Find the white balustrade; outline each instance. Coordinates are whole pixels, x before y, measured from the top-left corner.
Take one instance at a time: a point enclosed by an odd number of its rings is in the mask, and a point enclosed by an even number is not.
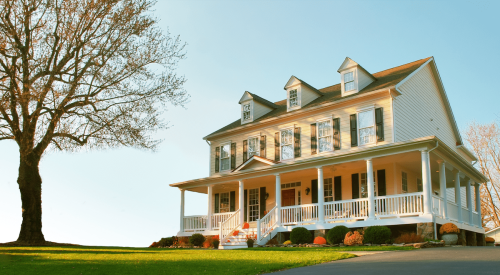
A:
[[[198,216],[185,216],[183,220],[184,224],[184,230],[185,232],[196,231],[202,231],[206,229],[207,227],[207,215],[200,215]]]
[[[315,223],[318,219],[319,213],[317,204],[309,204],[305,205],[300,205],[284,207],[281,207],[281,223],[284,225]]]
[[[481,221],[481,217],[480,217],[478,212],[473,211],[473,219],[474,225],[479,226],[477,227],[482,227]]]
[[[379,196],[375,198],[375,208],[376,216],[386,216],[416,214],[423,213],[423,192],[414,193],[395,195],[383,196]]]
[[[329,221],[354,218],[353,219],[368,218],[368,198],[364,198],[362,199],[347,200],[339,201],[325,202],[324,206],[325,216],[325,221]]]
[[[226,242],[228,236],[233,233],[234,230],[241,225],[239,213],[241,209],[239,209],[231,215],[228,219],[220,223],[219,230],[219,236],[220,242],[221,244]]]
[[[461,210],[462,216],[462,222],[467,223],[468,225],[469,221],[469,209],[465,207],[462,207],[462,212]]]
[[[266,214],[263,218],[258,221],[257,226],[257,243],[259,242],[267,236],[276,226],[278,226],[277,222],[278,220],[278,209],[276,206]]]
[[[442,218],[444,217],[444,202],[442,198],[435,195],[432,195],[432,213]]]
[[[447,201],[448,207],[448,215],[450,220],[458,221],[458,205],[455,203]]]
[[[234,214],[234,212],[224,212],[226,213],[222,213],[212,214],[212,228],[214,229],[218,229],[219,227],[219,223],[226,221],[230,216]]]

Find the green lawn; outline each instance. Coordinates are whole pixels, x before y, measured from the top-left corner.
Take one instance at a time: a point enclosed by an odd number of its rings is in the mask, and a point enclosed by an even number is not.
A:
[[[0,274],[133,274],[255,274],[259,274],[284,269],[316,264],[354,257],[354,255],[338,251],[371,250],[406,250],[410,248],[394,247],[303,248],[260,248],[235,250],[229,251],[211,250],[175,249],[134,248],[99,247],[0,247]]]

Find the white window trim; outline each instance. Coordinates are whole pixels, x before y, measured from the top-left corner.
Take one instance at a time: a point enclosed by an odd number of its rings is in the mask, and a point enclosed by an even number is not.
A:
[[[358,81],[357,68],[352,68],[341,73],[341,84],[342,96],[345,96],[353,94],[358,92]],[[345,83],[344,78],[345,74],[349,73],[351,72],[353,73],[354,85],[354,89],[347,91],[345,89]]]
[[[287,111],[296,110],[296,109],[300,109],[302,104],[301,103],[301,90],[299,85],[296,86],[292,87],[290,87],[287,91]],[[296,106],[290,107],[290,91],[292,91],[293,90],[297,90],[297,99],[298,105]]]
[[[295,158],[295,139],[294,126],[290,126],[290,127],[281,128],[280,131],[280,160],[281,162],[286,161],[293,161]],[[281,138],[281,132],[285,130],[292,130],[292,143],[293,153],[293,157],[289,159],[283,159],[283,154],[282,156],[283,149],[282,151],[283,143]]]
[[[247,220],[250,220],[250,190],[253,189],[257,189],[257,197],[259,201],[259,203],[257,205],[259,209],[258,214],[258,219],[260,219],[263,217],[260,217],[260,188],[258,187],[256,188],[250,188],[248,189],[247,204]]]
[[[357,129],[358,147],[371,146],[369,145],[377,144],[376,129],[375,107],[374,105],[372,106],[367,107],[359,109],[358,108],[356,115],[357,123]],[[361,145],[360,125],[359,114],[368,111],[372,111],[373,117],[373,123],[374,137],[372,142],[364,144]]]
[[[257,154],[255,155],[260,156],[260,135],[255,135],[253,136],[249,136],[247,139],[247,159],[249,159],[251,157],[249,153],[250,153],[249,149],[250,139],[253,138],[257,138]]]
[[[330,177],[328,178],[324,178],[323,186],[323,190],[324,192],[326,191],[325,186],[325,181],[327,180],[331,180],[332,188],[332,197],[331,195],[332,200],[331,202],[335,201],[335,190],[334,181],[334,177]],[[327,195],[326,197],[324,194],[324,199],[325,201],[323,202],[326,202]]]
[[[317,127],[316,128],[316,138],[317,154],[324,154],[333,152],[335,149],[334,150],[333,137],[333,118],[329,118],[318,119],[316,122]],[[331,131],[331,136],[330,134],[331,140],[331,150],[320,152],[319,149],[319,122],[330,121]]]
[[[301,184],[300,186],[296,186],[292,187],[281,188],[281,190],[286,190],[295,189],[295,202],[294,206],[299,205],[298,202],[298,193],[301,192],[302,184],[301,181],[293,181],[285,183],[284,183],[281,185],[286,184],[295,183],[299,183]],[[301,194],[302,196],[302,193]]]
[[[250,101],[246,101],[241,104],[241,123],[243,124],[251,122],[253,122],[254,114],[254,104],[253,100],[248,100]],[[246,120],[244,120],[244,115],[243,117],[244,110],[244,106],[250,104],[250,118]]]
[[[225,142],[220,144],[219,147],[220,152],[219,153],[219,171],[221,172],[230,171],[231,169],[231,141],[227,142]],[[229,158],[228,156],[229,162],[229,168],[225,170],[222,169],[222,149],[224,145],[229,145]]]

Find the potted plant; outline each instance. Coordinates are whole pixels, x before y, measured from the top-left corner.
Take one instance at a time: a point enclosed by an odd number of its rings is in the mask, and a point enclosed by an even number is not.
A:
[[[455,224],[451,223],[447,223],[443,225],[442,225],[440,229],[440,234],[442,235],[442,239],[445,243],[447,245],[456,245],[458,240],[458,233],[460,233],[459,229]]]
[[[256,235],[246,235],[246,237],[247,241],[246,241],[248,248],[254,247],[253,246],[254,244],[256,239]]]
[[[486,237],[485,239],[487,247],[488,246],[495,246],[495,239],[491,237]]]

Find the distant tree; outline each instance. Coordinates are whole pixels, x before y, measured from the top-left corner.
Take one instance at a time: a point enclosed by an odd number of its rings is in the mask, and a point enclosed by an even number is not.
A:
[[[473,151],[478,159],[477,165],[480,170],[490,181],[486,184],[481,185],[480,192],[481,205],[482,223],[484,227],[495,228],[500,226],[500,129],[498,123],[480,124],[476,122],[469,123],[466,133],[466,139],[468,147]]]
[[[185,57],[184,46],[180,39],[162,31],[158,26],[156,18],[151,15],[154,2],[147,0],[0,0],[0,140],[14,140],[19,147],[20,159],[18,182],[21,195],[23,220],[17,242],[28,245],[43,244],[41,194],[42,180],[39,173],[39,163],[44,153],[50,150],[75,150],[80,147],[90,148],[106,148],[120,146],[153,149],[160,142],[150,136],[155,130],[168,128],[160,116],[166,104],[184,105],[189,97],[183,88],[185,78],[175,74],[177,63]]]

